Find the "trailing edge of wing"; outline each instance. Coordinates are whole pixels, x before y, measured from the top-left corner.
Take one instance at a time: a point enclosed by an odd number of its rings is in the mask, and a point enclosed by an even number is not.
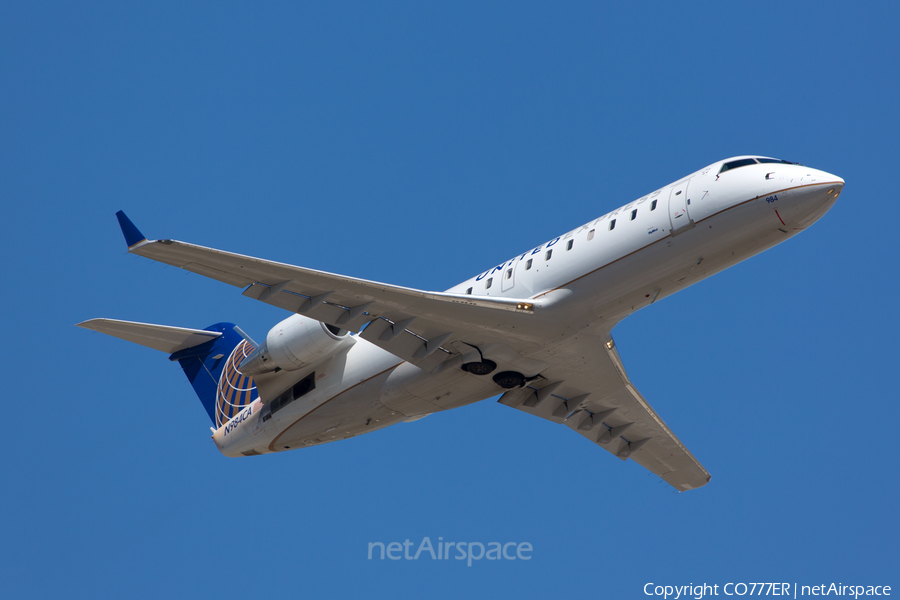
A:
[[[555,355],[544,358],[551,364],[541,373],[544,381],[532,383],[533,387],[507,392],[498,402],[522,411],[566,426],[622,460],[631,459],[660,477],[680,492],[703,487],[710,479],[710,475],[671,430],[630,382],[614,345],[590,336],[576,336],[565,345],[555,349]]]
[[[558,325],[538,317],[539,303],[528,300],[431,292],[339,275],[166,239],[147,241],[123,214],[120,219],[130,252],[242,288],[248,297],[346,329],[359,332],[367,323],[372,325],[363,332],[364,338],[403,359],[430,370],[446,359],[452,342],[457,339],[476,345],[499,343],[513,344],[519,353],[537,347],[558,335]],[[385,327],[394,335],[384,334]]]

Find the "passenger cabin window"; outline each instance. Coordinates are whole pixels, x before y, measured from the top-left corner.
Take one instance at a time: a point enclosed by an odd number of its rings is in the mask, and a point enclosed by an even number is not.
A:
[[[469,287],[466,292],[466,294],[471,295],[473,290],[473,288],[471,287]]]
[[[594,238],[595,230],[596,229],[592,229],[588,232],[587,239],[588,241],[592,240]]]
[[[569,240],[567,244],[567,251],[572,249],[574,241],[575,240]]]
[[[513,273],[513,269],[511,268],[506,271],[506,279],[510,279],[511,278]]]
[[[631,220],[635,220],[637,213],[637,209],[633,209],[631,213]]]
[[[493,278],[488,278],[486,281],[486,283],[485,288],[488,289],[492,286],[492,282]]]
[[[528,259],[528,260],[526,263],[526,270],[530,270],[532,266],[533,263],[533,259]]]
[[[552,249],[548,249],[546,252],[545,256],[545,260],[549,261],[552,255]]]
[[[731,170],[742,167],[752,165],[757,163],[756,159],[750,158],[740,159],[724,163],[719,172],[719,174],[723,173],[726,171]]]
[[[616,224],[616,219],[613,219],[610,221],[609,228],[610,231],[614,229]]]
[[[651,205],[650,210],[653,211],[656,209],[657,205],[657,201],[655,198],[651,203]]]

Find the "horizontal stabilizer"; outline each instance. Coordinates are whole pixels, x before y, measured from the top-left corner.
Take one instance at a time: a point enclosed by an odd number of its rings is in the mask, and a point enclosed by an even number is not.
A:
[[[184,328],[101,318],[93,319],[77,324],[77,326],[102,333],[171,354],[214,340],[220,337],[222,333],[213,331]]]

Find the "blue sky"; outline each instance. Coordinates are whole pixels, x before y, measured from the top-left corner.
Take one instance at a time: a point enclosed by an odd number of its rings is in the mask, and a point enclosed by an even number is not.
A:
[[[898,585],[898,403],[896,194],[899,10],[895,3],[651,3],[604,7],[591,3],[343,3],[337,8],[313,4],[57,3],[0,4],[0,224],[7,340],[0,357],[7,383],[0,490],[0,591],[4,597],[491,597],[641,598],[644,583],[788,582]],[[305,266],[438,291],[721,158],[747,152],[780,157],[836,173],[848,182],[839,202],[820,222],[796,238],[632,316],[613,332],[631,379],[714,477],[703,490],[678,495],[633,463],[622,463],[567,430],[488,401],[339,443],[253,459],[224,459],[209,440],[208,419],[181,372],[158,353],[73,327],[78,321],[101,316],[200,328],[228,319],[258,338],[286,314],[241,296],[237,289],[127,254],[113,214],[122,208],[149,237],[169,237]],[[424,538],[532,543],[531,561],[367,561],[367,543]]]

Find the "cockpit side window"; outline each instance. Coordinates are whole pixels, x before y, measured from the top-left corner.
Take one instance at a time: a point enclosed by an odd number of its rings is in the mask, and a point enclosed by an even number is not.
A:
[[[740,159],[724,163],[719,172],[720,174],[726,171],[753,164],[757,164],[756,159],[750,158]]]

